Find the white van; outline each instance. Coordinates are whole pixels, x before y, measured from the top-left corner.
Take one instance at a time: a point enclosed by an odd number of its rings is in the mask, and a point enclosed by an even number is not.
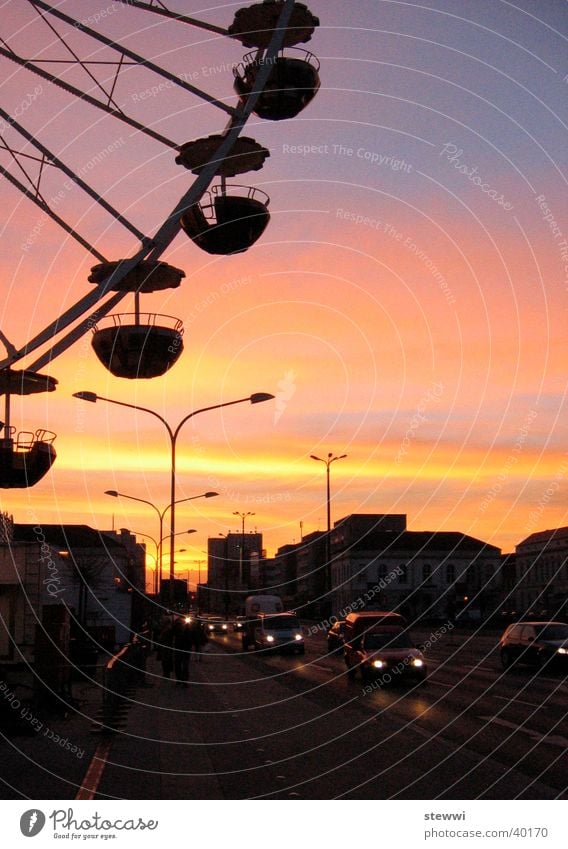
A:
[[[301,625],[295,613],[286,613],[268,614],[262,613],[259,617],[254,630],[254,646],[256,650],[264,650],[305,654],[305,645]]]
[[[263,613],[268,614],[279,613],[283,613],[283,603],[280,597],[276,595],[256,595],[252,596],[248,596],[245,601],[245,619],[243,623],[242,634],[242,647],[245,652],[248,650],[249,646],[254,644],[255,640],[255,629],[258,623],[259,616]]]

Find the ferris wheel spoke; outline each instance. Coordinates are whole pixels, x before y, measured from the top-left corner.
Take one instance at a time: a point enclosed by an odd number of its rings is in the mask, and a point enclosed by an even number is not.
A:
[[[230,115],[235,115],[235,109],[200,89],[136,53],[118,44],[111,39],[96,31],[58,9],[41,0],[28,0],[33,6],[43,10],[103,44],[111,48],[120,54],[134,60],[138,64],[164,77],[176,85],[188,91]],[[84,63],[78,60],[79,64],[84,68]]]
[[[180,147],[172,140],[150,128],[128,115],[118,107],[112,107],[69,83],[64,81],[45,69],[38,66],[36,60],[26,59],[11,49],[0,47],[0,55],[16,63],[30,71],[98,109],[102,110],[111,116],[127,124],[142,133],[164,145],[176,150]]]
[[[113,294],[103,305],[99,305],[96,311],[82,320],[77,326],[48,350],[41,355],[29,368],[35,371],[48,365],[51,361],[64,352],[83,336],[85,333],[94,328],[97,321],[107,315],[125,296],[127,292],[119,292]]]
[[[6,169],[0,165],[0,173],[10,182],[23,194],[34,203],[54,221],[88,251],[101,261],[106,261],[105,257],[70,225],[48,206],[46,202],[24,185]]]
[[[72,56],[72,60],[65,60],[74,64],[79,64],[92,81],[107,97],[109,106],[112,102],[112,95],[108,93],[104,87],[90,70],[90,62],[82,60],[81,59],[47,18],[36,9],[37,13],[45,24],[56,37],[58,40]],[[35,7],[35,0],[28,0],[29,3]]]
[[[0,340],[5,347],[8,354],[13,355],[17,353],[17,351],[15,347],[10,341],[4,333],[0,329]]]
[[[28,141],[42,154],[37,179],[35,183],[26,171],[26,175],[32,184],[37,196],[41,199],[43,209],[51,216],[53,212],[48,202],[42,196],[40,192],[40,186],[45,164],[48,164],[60,170],[111,215],[142,242],[149,241],[145,235],[140,231],[117,210],[113,207],[51,151],[4,110],[0,106],[0,117]],[[17,162],[21,153],[15,150],[4,142],[3,146]],[[95,250],[90,245],[89,249],[93,254]],[[62,224],[60,217],[57,223]],[[85,239],[83,244],[88,245]],[[28,158],[29,154],[23,154]],[[71,232],[67,226],[67,231]]]
[[[142,260],[148,251],[148,246],[144,246],[135,256],[120,263],[120,266],[115,269],[109,277],[84,296],[17,351],[15,355],[9,356],[0,362],[0,370],[10,365],[14,362],[32,353],[40,347],[50,342],[54,337],[80,318],[100,300],[130,271]],[[109,309],[127,293],[122,291],[112,296],[113,303],[109,305]],[[84,327],[81,335],[87,331],[88,327]],[[101,315],[104,314],[101,307]],[[44,362],[43,356],[40,362]]]
[[[229,34],[227,29],[181,14],[168,10],[162,2],[159,7],[150,2],[141,2],[141,0],[116,0],[116,2],[120,2],[125,5],[149,11],[168,18],[174,20],[225,36]]]

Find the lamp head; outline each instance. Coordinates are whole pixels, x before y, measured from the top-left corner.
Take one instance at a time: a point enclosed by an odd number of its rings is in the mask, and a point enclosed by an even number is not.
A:
[[[114,497],[119,497],[119,495],[118,491],[114,490],[108,490],[103,493],[106,495]]]
[[[218,492],[210,491],[204,493],[204,497],[207,498],[218,496],[219,494]]]
[[[255,393],[250,396],[250,400],[251,404],[255,404],[270,400],[276,396],[268,393],[260,393]]]
[[[78,391],[80,392],[73,393],[73,397],[86,401],[94,403],[97,401],[98,397],[96,393],[89,391]]]

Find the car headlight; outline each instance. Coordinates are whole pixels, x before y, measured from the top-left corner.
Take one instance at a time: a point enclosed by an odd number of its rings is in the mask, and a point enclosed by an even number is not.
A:
[[[412,661],[412,665],[415,667],[422,667],[424,664],[423,660],[422,660],[418,658],[414,658]]]
[[[208,627],[208,628],[211,632],[212,630],[213,632],[214,626],[210,624]]]
[[[564,655],[568,654],[568,649],[564,648],[565,647],[561,647],[557,649],[557,653],[563,655]]]
[[[302,635],[298,633],[294,635],[294,639],[300,641],[298,640],[302,640]]]
[[[275,637],[271,635],[267,635],[266,637],[266,641],[269,642],[274,642]]]
[[[227,630],[227,625],[225,624],[223,624],[222,627],[223,630]]]
[[[383,661],[381,660],[374,660],[372,663],[373,667],[379,669],[381,668],[385,665]]]

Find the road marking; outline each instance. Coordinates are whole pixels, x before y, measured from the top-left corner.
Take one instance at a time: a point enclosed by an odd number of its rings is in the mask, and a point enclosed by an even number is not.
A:
[[[505,697],[497,695],[489,694],[494,698],[503,700],[509,703],[529,705],[528,706],[539,708],[542,707],[542,704],[534,703],[515,698],[516,697]]]
[[[505,727],[515,731],[520,731],[526,734],[532,739],[538,742],[543,742],[564,748],[568,748],[568,739],[559,735],[547,735],[516,724],[496,717],[480,716],[477,718],[487,723],[491,723]]]
[[[112,737],[99,742],[99,743],[83,779],[82,784],[75,798],[77,800],[92,800],[96,793],[104,771],[109,753],[112,746]]]

